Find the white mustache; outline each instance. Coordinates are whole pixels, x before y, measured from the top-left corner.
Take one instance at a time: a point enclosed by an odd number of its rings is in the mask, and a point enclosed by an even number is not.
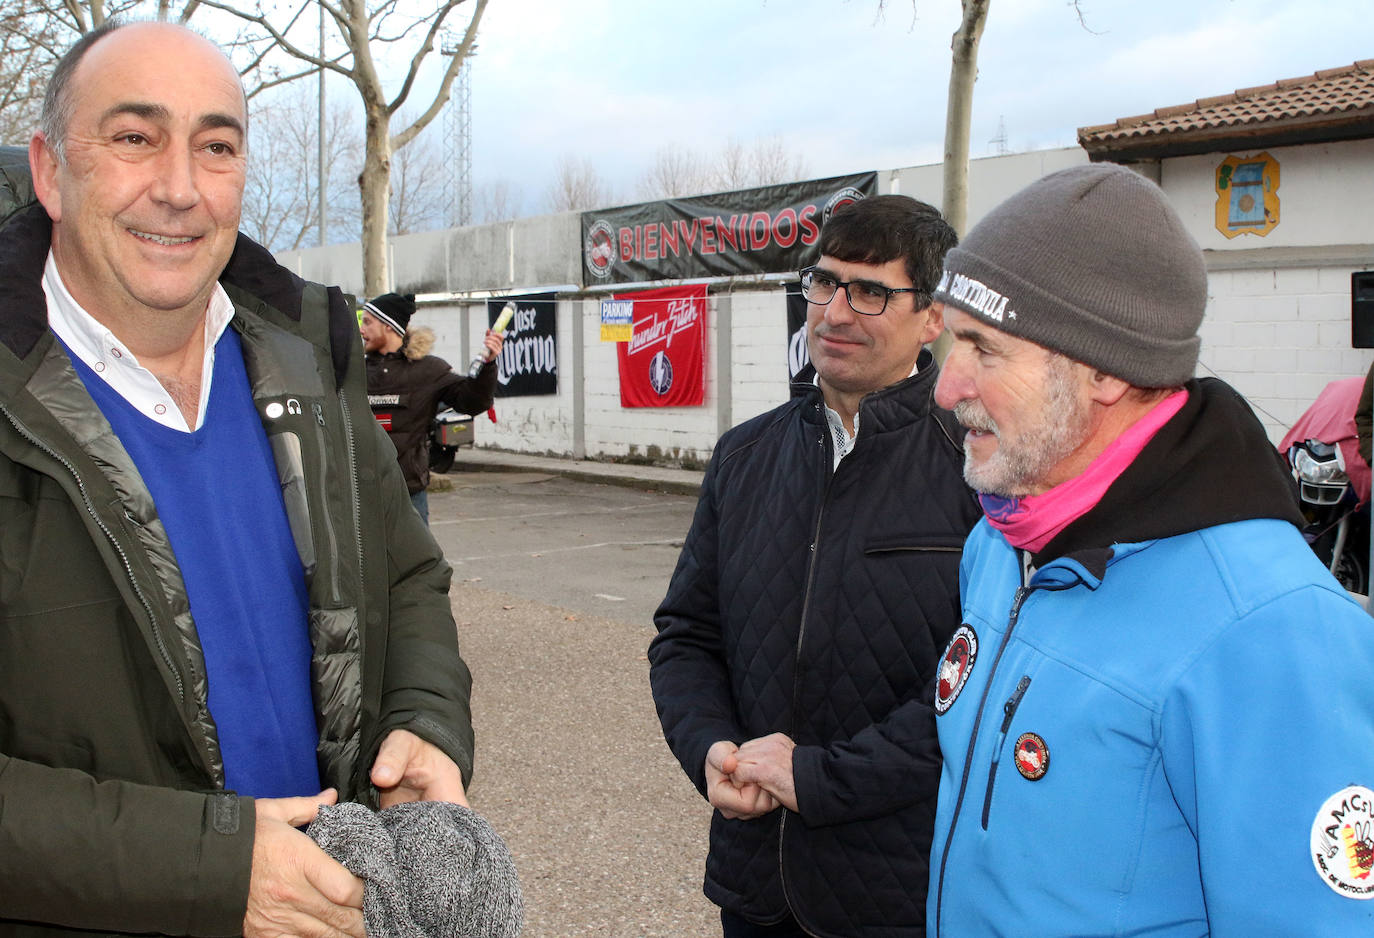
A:
[[[966,428],[980,432],[989,432],[999,437],[997,425],[986,411],[976,402],[965,400],[957,403],[953,409],[953,413],[960,424]]]

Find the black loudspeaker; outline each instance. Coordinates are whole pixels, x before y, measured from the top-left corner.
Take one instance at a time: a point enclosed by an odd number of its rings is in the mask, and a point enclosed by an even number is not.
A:
[[[1374,271],[1358,271],[1352,273],[1351,282],[1352,317],[1352,348],[1374,348]]]

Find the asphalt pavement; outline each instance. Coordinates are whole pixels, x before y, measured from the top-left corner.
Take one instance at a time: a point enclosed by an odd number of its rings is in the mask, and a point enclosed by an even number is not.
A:
[[[646,647],[653,633],[652,611],[661,598],[690,521],[702,473],[463,450],[455,469],[430,489],[431,527],[454,567],[452,598],[462,651],[474,674],[473,706],[478,748],[470,801],[505,838],[517,865],[526,902],[524,938],[702,938],[719,934],[718,910],[700,894],[710,812],[663,742],[649,689]]]

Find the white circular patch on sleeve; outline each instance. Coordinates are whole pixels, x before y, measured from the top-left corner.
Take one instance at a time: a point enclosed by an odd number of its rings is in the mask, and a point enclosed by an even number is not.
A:
[[[1324,882],[1339,895],[1355,899],[1374,899],[1374,791],[1364,786],[1352,785],[1334,794],[1323,803],[1314,821],[1311,834],[1311,849],[1315,867]]]
[[[937,677],[936,699],[934,708],[937,715],[943,715],[954,703],[967,681],[977,657],[978,641],[976,634],[970,626],[964,624],[957,629],[943,654]]]

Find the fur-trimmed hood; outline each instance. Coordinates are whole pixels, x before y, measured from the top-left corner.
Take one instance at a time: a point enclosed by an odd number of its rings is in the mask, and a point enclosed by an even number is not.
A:
[[[420,326],[408,330],[401,350],[407,358],[413,361],[424,357],[432,352],[436,339],[434,331],[428,327]]]

